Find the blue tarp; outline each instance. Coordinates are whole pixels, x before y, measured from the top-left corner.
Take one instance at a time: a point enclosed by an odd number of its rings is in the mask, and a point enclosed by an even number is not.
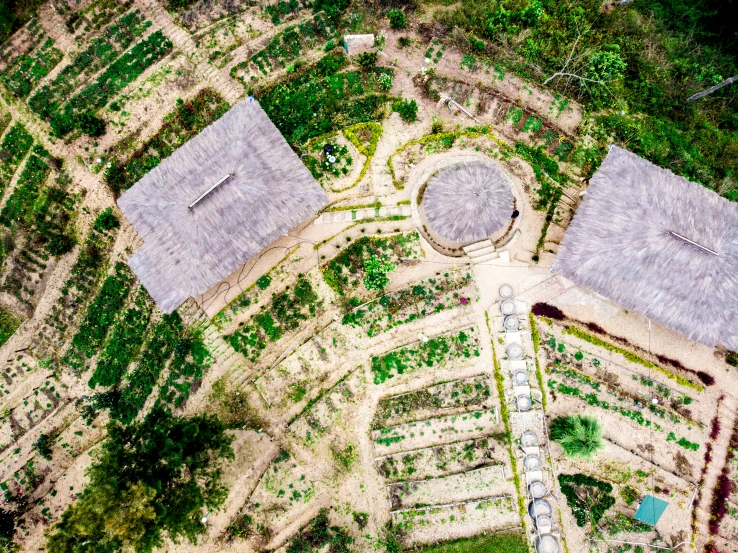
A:
[[[652,526],[655,526],[665,511],[669,504],[668,502],[649,495],[647,495],[642,502],[634,516],[635,519]]]

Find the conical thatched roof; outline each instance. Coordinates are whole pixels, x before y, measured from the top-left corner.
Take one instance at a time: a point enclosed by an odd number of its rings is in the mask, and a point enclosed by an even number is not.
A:
[[[501,229],[510,221],[514,203],[511,183],[503,171],[492,162],[476,161],[461,163],[442,169],[430,178],[422,198],[422,207],[432,229],[443,238],[453,242],[464,243],[485,239]]]
[[[738,351],[738,205],[697,184],[693,183],[620,148],[614,147],[592,179],[586,195],[567,231],[554,264],[555,270],[567,278],[692,339],[712,347],[718,344]]]
[[[129,259],[130,266],[162,310],[168,314],[188,298],[200,295],[268,245],[326,205],[327,196],[257,103],[247,101],[236,105],[230,111],[176,151],[120,197],[117,204],[145,241],[144,245]],[[189,207],[206,192],[196,205]]]

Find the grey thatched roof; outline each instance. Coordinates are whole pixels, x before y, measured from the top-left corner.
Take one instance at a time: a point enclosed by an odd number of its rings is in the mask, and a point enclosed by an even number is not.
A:
[[[166,159],[121,196],[117,203],[145,242],[129,260],[130,266],[162,310],[170,313],[187,299],[203,293],[265,247],[326,205],[327,196],[257,103],[245,101],[237,105]],[[191,208],[192,202],[229,174],[231,175]]]
[[[461,163],[442,169],[430,178],[422,198],[422,207],[430,225],[440,236],[453,242],[464,243],[485,239],[501,229],[510,221],[514,203],[511,182],[501,169],[491,162],[476,161]]]
[[[738,351],[738,206],[713,192],[657,166],[623,149],[613,147],[600,168],[592,178],[586,195],[567,231],[554,264],[555,270],[569,279],[696,341],[712,347],[718,344]],[[675,233],[718,254],[713,254],[670,233]]]

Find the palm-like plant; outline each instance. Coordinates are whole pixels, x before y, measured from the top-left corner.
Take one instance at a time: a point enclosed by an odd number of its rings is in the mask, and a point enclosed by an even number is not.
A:
[[[572,415],[556,418],[551,424],[550,437],[562,446],[566,455],[579,458],[590,458],[604,447],[602,440],[603,429],[598,419],[592,416],[580,415]]]

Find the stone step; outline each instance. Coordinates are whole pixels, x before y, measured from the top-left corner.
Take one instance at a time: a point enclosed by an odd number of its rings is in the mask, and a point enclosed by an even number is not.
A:
[[[467,254],[469,258],[473,261],[481,257],[485,257],[496,252],[496,248],[493,246],[489,246],[487,247],[478,249],[471,252]]]
[[[485,240],[463,247],[464,252],[471,257],[471,253],[481,249],[492,247],[494,250],[494,246],[490,240]]]
[[[483,264],[490,261],[497,259],[500,255],[498,253],[493,251],[484,255],[472,258],[472,263],[476,265]]]

